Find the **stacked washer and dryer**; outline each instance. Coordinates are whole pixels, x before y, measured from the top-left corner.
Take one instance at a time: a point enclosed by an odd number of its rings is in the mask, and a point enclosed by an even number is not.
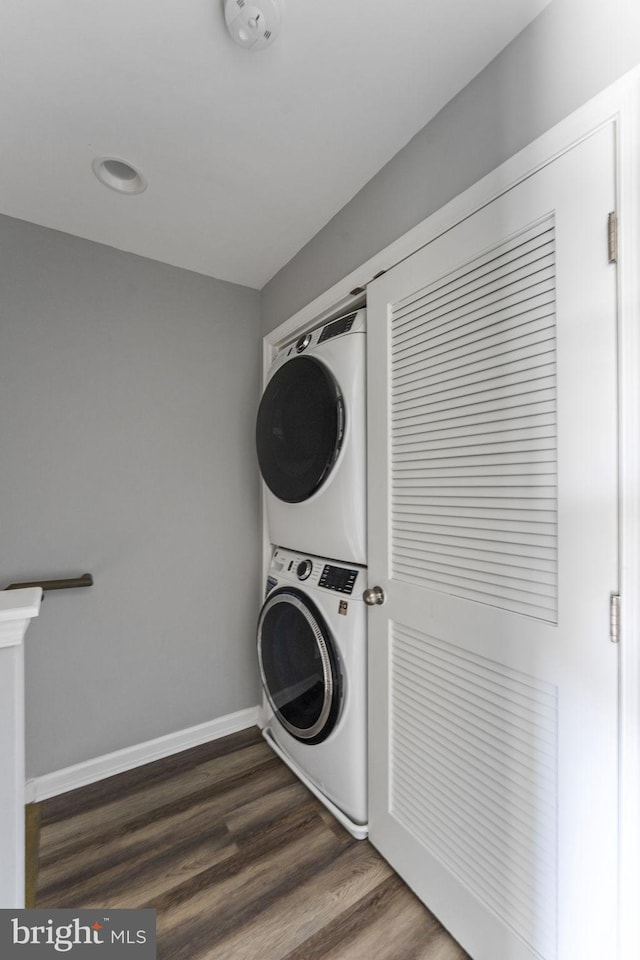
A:
[[[259,408],[256,429],[257,454],[265,489],[267,527],[273,550],[257,633],[259,667],[269,713],[263,733],[269,744],[356,838],[367,836],[366,691],[366,615],[362,598],[366,585],[366,570],[365,309],[360,309],[331,321],[281,349],[272,364]]]

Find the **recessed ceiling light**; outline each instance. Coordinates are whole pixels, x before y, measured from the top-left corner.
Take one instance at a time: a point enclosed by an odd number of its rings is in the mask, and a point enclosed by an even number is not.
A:
[[[143,192],[147,186],[147,181],[139,171],[126,161],[113,157],[102,157],[94,159],[92,167],[95,176],[106,186],[121,193],[136,194]]]

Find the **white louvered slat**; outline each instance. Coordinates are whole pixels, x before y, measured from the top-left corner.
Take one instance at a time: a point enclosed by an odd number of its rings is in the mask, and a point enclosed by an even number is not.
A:
[[[474,387],[477,391],[478,385],[487,384],[488,388],[497,389],[500,384],[522,383],[537,378],[538,374],[531,373],[554,363],[554,352],[548,345],[547,339],[545,351],[533,349],[514,356],[496,354],[488,358],[465,364],[452,373],[446,370],[429,373],[424,368],[420,357],[402,369],[394,368],[392,379],[397,383],[410,378],[409,382],[413,382],[412,374],[419,372],[426,388],[425,395],[431,396],[465,387]]]
[[[523,452],[530,451],[535,462],[539,462],[544,454],[549,454],[549,444],[554,439],[543,436],[534,437],[525,434],[517,437],[498,438],[492,443],[475,444],[471,442],[462,444],[444,440],[439,444],[431,444],[431,454],[434,460],[439,460],[447,458],[472,457],[478,455],[487,456],[491,453],[495,453],[498,457],[511,454],[521,456]],[[409,444],[405,444],[406,450],[399,450],[394,453],[394,462],[413,462],[415,458]]]
[[[484,530],[491,531],[495,529],[518,529],[522,532],[537,532],[539,524],[543,525],[541,531],[555,537],[555,511],[541,511],[505,510],[485,505],[480,509],[466,505],[456,505],[455,512],[450,509],[451,505],[446,503],[430,503],[426,505],[414,504],[396,506],[395,511],[400,517],[414,518],[418,521],[423,517],[435,517],[446,516],[460,521],[463,526],[481,525]]]
[[[457,543],[471,547],[515,555],[521,555],[522,549],[520,533],[523,528],[523,524],[513,525],[518,527],[514,530],[511,526],[495,532],[491,540],[487,539],[485,529],[477,524],[483,521],[476,521],[476,525],[465,524],[463,518],[453,518],[440,516],[434,519],[426,517],[414,518],[409,522],[398,519],[396,525],[396,532],[411,539],[411,533],[416,533],[420,543],[426,535],[432,543],[445,543],[453,546]],[[544,557],[551,560],[556,556],[551,534],[533,533],[530,529],[524,528],[529,536],[529,555],[533,557]]]
[[[518,360],[540,354],[540,343],[554,340],[553,319],[546,317],[539,322],[519,329],[518,336],[513,336],[510,331],[503,331],[498,335],[487,337],[467,343],[442,355],[435,355],[429,346],[408,351],[406,361],[400,358],[394,369],[394,373],[420,366],[426,376],[433,377],[432,384],[451,378],[453,370],[461,375],[478,370],[501,366],[507,363],[511,366]]]
[[[518,392],[514,387],[519,387],[522,392],[529,392],[542,386],[541,380],[555,377],[555,363],[544,359],[538,363],[522,361],[520,365],[506,370],[497,366],[492,369],[483,368],[469,373],[466,379],[462,373],[453,383],[444,378],[427,379],[420,372],[419,368],[402,376],[395,377],[394,390],[404,385],[408,386],[421,382],[424,396],[431,397],[436,401],[454,400],[459,397],[475,397],[493,390],[492,397],[508,396]],[[543,385],[548,388],[549,380]]]
[[[397,420],[401,420],[414,415],[428,406],[432,423],[453,416],[477,415],[481,411],[489,412],[494,410],[517,409],[535,404],[537,409],[543,403],[555,403],[555,395],[553,387],[534,388],[525,392],[514,387],[511,392],[512,396],[504,395],[503,390],[498,397],[485,397],[470,403],[463,398],[446,402],[441,401],[425,400],[422,391],[414,390],[409,394],[399,395],[396,401]]]
[[[411,413],[402,412],[396,419],[396,434],[400,436],[413,432],[416,427],[424,429],[426,423],[431,429],[427,432],[433,433],[472,426],[509,422],[521,423],[536,418],[536,424],[555,424],[555,402],[550,400],[510,405],[503,404],[498,406],[493,405],[489,408],[480,402],[463,408],[465,413],[459,408],[450,410],[449,417],[443,416],[440,411],[436,416],[430,409],[425,417],[425,407],[421,404],[416,404]],[[543,413],[548,415],[543,421],[542,417]]]
[[[440,555],[445,563],[467,561],[471,567],[480,565],[493,566],[499,571],[505,567],[516,577],[521,567],[524,571],[534,568],[547,575],[550,582],[555,582],[556,570],[555,557],[548,548],[545,552],[539,548],[536,556],[536,548],[531,548],[529,555],[523,557],[513,544],[510,550],[506,549],[496,550],[493,542],[484,541],[485,548],[478,546],[478,541],[474,542],[460,538],[431,536],[429,556]],[[421,539],[417,536],[411,534],[402,537],[398,536],[394,541],[400,548],[417,557],[425,554]]]
[[[554,289],[551,277],[538,289],[530,290],[525,298],[516,294],[512,294],[497,301],[486,301],[472,309],[461,309],[454,314],[450,314],[439,322],[434,318],[428,339],[432,342],[434,351],[449,344],[460,346],[496,332],[495,326],[505,319],[509,319],[510,328],[515,329],[543,319],[554,311]],[[400,325],[396,328],[396,343],[398,350],[410,349],[423,340],[423,335],[417,316],[411,327],[403,331]]]
[[[468,284],[480,280],[488,272],[497,271],[514,260],[525,256],[536,248],[540,249],[552,239],[552,224],[546,218],[541,224],[541,229],[534,225],[530,230],[526,231],[517,238],[502,252],[493,248],[477,256],[471,268],[466,264],[453,270],[433,283],[427,290],[414,291],[396,302],[399,313],[410,310],[428,298],[437,297],[443,288],[450,296]]]
[[[393,306],[391,330],[391,532],[393,576],[410,582],[553,622],[557,621],[556,412],[553,221],[547,219],[426,289]],[[455,529],[457,518],[464,518],[464,527],[482,529],[481,544],[462,543]],[[439,516],[446,516],[435,539],[431,525]]]
[[[509,797],[509,807],[503,797],[496,799],[493,784],[486,786],[482,779],[475,783],[473,793],[465,781],[469,779],[467,769],[451,751],[448,742],[446,750],[437,738],[425,744],[425,753],[438,772],[432,781],[451,796],[460,796],[467,804],[471,803],[476,816],[480,817],[487,833],[495,843],[503,848],[505,842],[518,851],[519,855],[530,855],[532,848],[531,840],[526,833],[532,810],[518,809],[515,797]],[[554,867],[552,860],[546,852],[536,849],[535,853],[540,865],[541,873],[549,875]],[[409,762],[410,758],[401,744],[396,744],[397,751]],[[401,714],[406,721],[408,711],[403,710]],[[473,771],[481,774],[484,771]]]
[[[484,325],[490,324],[490,314],[505,309],[515,317],[532,305],[536,298],[548,299],[547,295],[553,290],[553,269],[551,258],[547,258],[538,272],[516,271],[510,278],[501,278],[494,283],[469,289],[464,296],[431,305],[426,301],[409,316],[394,312],[399,332],[404,337],[419,329],[425,310],[434,318],[428,339],[450,335],[457,329],[462,329],[484,317]]]
[[[495,257],[483,264],[482,257],[476,259],[473,264],[467,265],[439,279],[424,291],[420,291],[409,298],[397,302],[396,309],[398,320],[405,327],[411,324],[416,315],[421,315],[426,310],[437,315],[444,314],[447,309],[454,309],[481,295],[487,297],[509,289],[510,284],[517,280],[522,290],[526,290],[536,283],[544,282],[545,272],[553,262],[553,229],[550,224],[546,233],[548,242],[544,244],[533,254],[516,241],[507,246],[508,254]],[[533,227],[530,232],[535,235],[537,227]]]
[[[448,342],[458,344],[470,336],[476,338],[483,330],[489,336],[494,330],[495,324],[506,317],[514,330],[533,319],[543,317],[553,308],[553,277],[548,267],[544,279],[531,284],[527,289],[515,293],[511,285],[507,291],[500,291],[500,296],[483,297],[479,300],[470,299],[468,303],[457,305],[456,309],[433,317],[427,339],[435,349]],[[398,349],[404,349],[413,342],[420,340],[420,323],[423,318],[416,314],[410,328],[398,326]]]
[[[399,699],[397,715],[411,721],[416,735],[426,738],[420,752],[435,751],[449,757],[446,766],[458,767],[471,776],[474,790],[484,800],[488,799],[498,812],[505,805],[517,824],[524,820],[526,827],[533,818],[547,830],[556,823],[552,804],[556,789],[551,781],[534,778],[540,771],[532,771],[527,760],[513,751],[507,752],[492,746],[489,738],[467,721],[453,720],[448,706],[436,697],[429,701],[430,717],[420,716],[420,694],[410,687],[398,675],[395,691]],[[393,746],[402,747],[402,739],[397,737]],[[544,844],[540,854],[544,858]]]
[[[445,450],[440,454],[430,456],[428,469],[439,469],[484,467],[494,469],[502,465],[509,467],[516,465],[520,466],[531,463],[534,467],[556,462],[556,450],[551,438],[547,445],[537,439],[518,443],[516,447],[509,449],[505,443],[497,443],[492,447],[487,444],[476,450],[466,448]],[[392,467],[393,472],[421,468],[415,465],[413,456],[403,456],[398,452]],[[493,403],[485,408],[494,409]],[[544,400],[549,399],[545,395]]]
[[[399,452],[404,453],[411,451],[423,452],[429,452],[454,448],[461,449],[466,446],[480,448],[486,444],[499,443],[517,445],[522,440],[526,441],[538,439],[547,441],[551,440],[549,425],[532,426],[527,424],[528,429],[521,429],[516,426],[511,425],[508,430],[495,429],[494,432],[482,434],[482,431],[459,430],[454,436],[432,434],[432,438],[426,439],[420,436],[410,436],[392,441],[392,446],[400,448]],[[413,457],[416,462],[421,463],[421,457]]]
[[[557,787],[557,692],[554,686],[394,622],[391,629],[391,813],[425,847],[449,866],[469,888],[528,943],[548,958],[555,954],[556,931]]]
[[[502,400],[512,397],[526,396],[551,391],[555,394],[555,372],[553,366],[546,376],[538,374],[535,380],[528,383],[516,378],[507,383],[501,383],[496,387],[483,391],[482,402],[494,400]],[[406,378],[406,384],[403,388],[397,387],[396,392],[397,402],[403,402],[411,398],[421,399],[429,396],[426,392],[428,383],[424,377],[413,375]],[[434,410],[459,406],[463,406],[468,402],[463,391],[458,397],[448,395],[443,398],[436,395],[429,400]]]
[[[394,468],[393,473],[398,479],[407,478],[432,477],[444,476],[451,477],[483,477],[518,476],[532,474],[550,474],[556,464],[555,460],[532,463],[511,462],[504,464],[504,469],[500,470],[497,464],[469,463],[469,471],[459,472],[462,466],[451,460],[451,466],[442,466],[430,468],[401,463]]]
[[[430,334],[435,346],[444,340],[453,341],[468,335],[470,324],[476,324],[478,331],[489,329],[505,315],[509,316],[514,327],[546,314],[554,302],[554,286],[552,276],[543,281],[539,279],[525,291],[509,292],[493,298],[486,298],[473,309],[461,307],[457,310],[448,311],[439,319],[434,318]],[[420,314],[417,310],[410,323],[397,320],[397,342],[400,349],[421,338],[420,321]]]

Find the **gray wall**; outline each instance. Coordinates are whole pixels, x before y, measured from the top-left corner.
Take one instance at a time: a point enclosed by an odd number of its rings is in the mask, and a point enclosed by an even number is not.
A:
[[[259,494],[252,439],[259,384],[259,298],[256,291],[207,278],[9,218],[0,219],[0,583],[49,575],[95,574],[94,588],[49,594],[26,639],[27,774],[38,775],[255,705],[259,701],[253,650],[258,589]]]
[[[397,154],[263,289],[261,305],[263,332],[267,333],[321,293],[486,174],[631,68],[640,60],[640,2],[636,0],[553,0],[541,15]]]

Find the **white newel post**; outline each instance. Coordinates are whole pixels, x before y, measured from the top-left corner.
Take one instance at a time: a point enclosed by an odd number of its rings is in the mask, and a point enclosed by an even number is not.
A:
[[[12,591],[0,591],[0,908],[24,907],[25,883],[24,793],[25,787],[24,730],[24,635],[31,619],[38,616],[43,591],[39,587]]]

